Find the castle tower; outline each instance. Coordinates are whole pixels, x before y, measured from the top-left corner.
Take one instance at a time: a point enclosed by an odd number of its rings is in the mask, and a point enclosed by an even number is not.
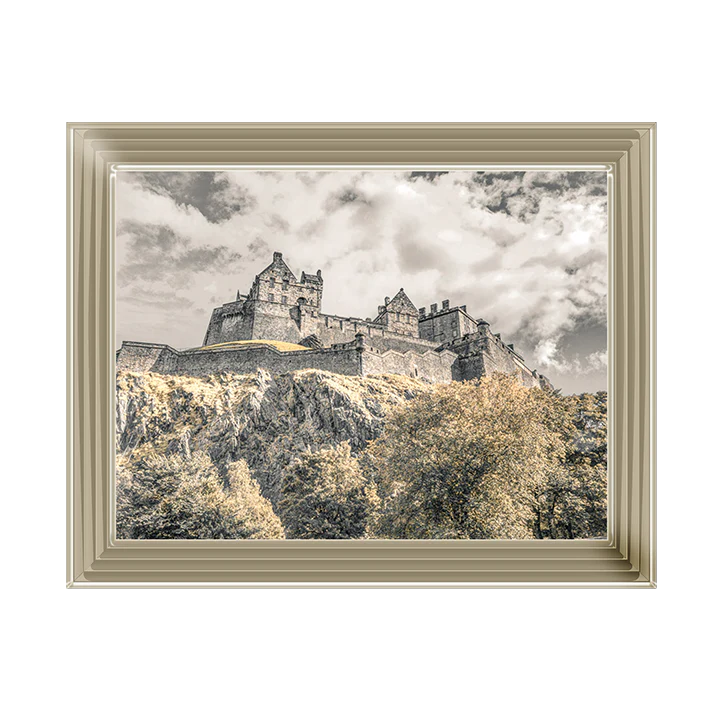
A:
[[[441,310],[436,303],[431,305],[429,314],[423,306],[419,313],[419,331],[420,337],[439,344],[448,343],[467,334],[477,332],[477,322],[467,313],[466,306],[450,307],[449,300],[445,299],[441,303]]]
[[[265,340],[297,342],[302,338],[315,332],[322,300],[323,282],[320,269],[314,275],[302,272],[300,280],[285,262],[282,253],[277,251],[273,255],[272,262],[256,276],[247,297],[237,293],[237,300],[214,310],[205,339],[205,344],[242,340]]]

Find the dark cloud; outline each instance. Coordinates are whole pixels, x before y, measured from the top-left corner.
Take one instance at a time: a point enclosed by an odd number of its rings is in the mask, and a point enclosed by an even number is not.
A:
[[[602,171],[557,171],[551,172],[529,171],[516,171],[512,172],[477,172],[464,182],[471,187],[481,187],[487,191],[482,197],[474,196],[472,203],[492,213],[503,213],[527,222],[539,213],[543,199],[558,198],[576,191],[588,196],[598,197],[607,195],[607,174]]]
[[[488,186],[502,182],[511,182],[521,183],[525,173],[524,171],[513,171],[511,172],[478,172],[473,175],[471,181],[477,184]]]
[[[204,272],[210,272],[221,275],[235,273],[238,263],[244,259],[242,255],[226,246],[192,246],[190,238],[178,234],[166,225],[144,224],[129,220],[121,220],[117,228],[117,237],[125,237],[125,262],[121,263],[117,273],[118,283],[122,286],[127,285],[136,280],[157,281],[166,281],[177,287],[188,286],[189,276]]]
[[[414,180],[418,178],[434,183],[440,176],[443,176],[449,173],[448,171],[412,171],[408,176],[409,180]]]
[[[607,348],[607,326],[606,319],[601,319],[595,314],[582,314],[577,319],[575,326],[561,338],[560,348],[563,355],[577,355],[583,357]]]
[[[326,213],[332,213],[351,205],[370,205],[371,201],[359,186],[358,182],[361,178],[361,175],[351,179],[351,182],[344,186],[340,189],[329,194],[323,206]]]
[[[255,207],[256,201],[250,193],[237,186],[232,186],[226,174],[207,172],[149,172],[129,174],[130,179],[151,192],[170,198],[179,206],[190,206],[197,209],[212,223],[220,223],[228,220],[237,215],[245,214]]]
[[[268,256],[270,251],[270,247],[262,238],[257,236],[248,245],[247,249],[252,258],[259,258]]]

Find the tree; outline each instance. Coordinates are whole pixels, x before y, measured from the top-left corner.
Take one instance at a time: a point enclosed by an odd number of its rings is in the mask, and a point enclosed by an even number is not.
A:
[[[565,398],[572,424],[574,428],[569,440],[571,447],[567,458],[574,462],[585,459],[593,466],[602,465],[607,467],[607,392],[601,391],[594,394],[588,393],[570,396]]]
[[[573,539],[603,537],[607,530],[607,392],[599,392],[595,394],[583,394],[560,398],[560,415],[559,422],[565,445],[565,463],[552,474],[545,484],[538,487],[529,500],[534,514],[533,525],[534,536],[538,538]]]
[[[526,388],[510,376],[495,375],[470,382],[458,382],[434,387],[394,411],[389,417],[383,434],[368,447],[370,478],[376,494],[375,507],[370,517],[369,530],[373,536],[399,538],[528,538],[533,536],[534,511],[530,503],[553,475],[559,473],[565,457],[564,410],[558,396],[542,390]]]
[[[369,502],[367,498],[364,478],[357,459],[353,456],[348,441],[333,447],[304,453],[288,467],[283,476],[279,509],[288,537],[303,539],[334,539],[357,538],[364,535]]]
[[[207,454],[196,452],[190,455],[175,454],[170,456],[148,455],[133,461],[119,459],[117,470],[117,534],[119,538],[156,539],[278,539],[284,537],[283,528],[269,501],[262,497],[258,483],[251,477],[247,464],[242,460],[229,466],[228,482],[225,486]]]

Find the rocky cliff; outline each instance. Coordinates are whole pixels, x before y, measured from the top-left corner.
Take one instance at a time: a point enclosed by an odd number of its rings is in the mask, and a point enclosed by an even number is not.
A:
[[[207,453],[222,473],[231,462],[243,459],[247,462],[264,495],[274,503],[278,500],[281,471],[302,452],[347,440],[356,453],[379,434],[388,411],[428,387],[424,382],[401,376],[355,377],[314,370],[296,371],[272,377],[264,369],[255,374],[243,375],[225,373],[204,378],[169,376],[153,373],[118,372],[117,377],[116,440],[118,454],[128,461],[137,455],[185,453],[201,450]]]

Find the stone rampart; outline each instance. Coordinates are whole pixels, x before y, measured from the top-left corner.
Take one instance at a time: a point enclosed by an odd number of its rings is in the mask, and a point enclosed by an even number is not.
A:
[[[222,372],[253,373],[262,368],[274,374],[310,368],[348,375],[360,375],[360,365],[359,352],[353,348],[281,352],[266,344],[257,346],[246,346],[235,349],[216,349],[194,350],[179,353],[175,373],[193,376],[202,376]]]
[[[392,350],[381,351],[365,348],[362,353],[361,366],[363,376],[383,374],[396,374],[416,378],[435,383],[448,383],[452,381],[452,367],[457,355],[447,351],[427,351],[420,353],[413,351],[400,352]]]
[[[362,336],[354,340],[328,348],[282,352],[267,344],[247,345],[238,348],[198,349],[178,351],[166,345],[124,342],[117,356],[117,369],[141,372],[150,371],[159,373],[201,376],[224,372],[253,373],[262,367],[273,374],[311,368],[347,375],[397,374],[439,383],[453,381],[452,368],[457,355],[449,351],[438,352],[426,349],[422,354],[414,350],[400,351],[375,349],[365,345]]]
[[[177,362],[178,352],[169,345],[139,342],[124,342],[116,356],[116,369],[140,372],[151,371],[161,373],[171,373],[175,371]]]

